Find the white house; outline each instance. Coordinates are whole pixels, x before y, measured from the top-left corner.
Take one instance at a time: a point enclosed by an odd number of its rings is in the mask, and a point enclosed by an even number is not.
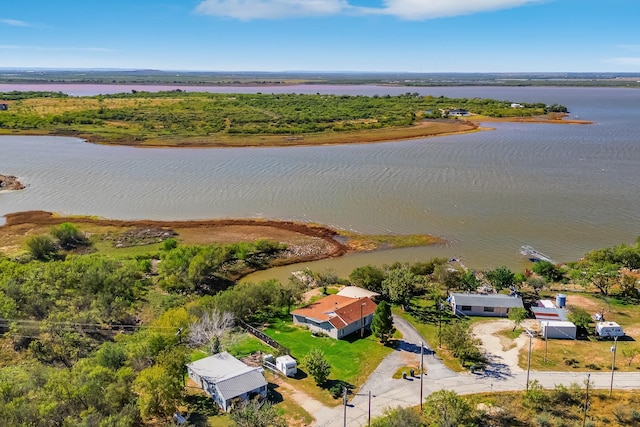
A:
[[[263,375],[263,369],[249,366],[232,356],[225,351],[206,358],[187,364],[188,377],[201,387],[224,411],[228,411],[234,399],[248,400],[256,396],[267,398],[267,383]]]
[[[508,316],[510,310],[517,307],[524,308],[522,300],[520,297],[501,294],[484,294],[462,293],[451,293],[449,299],[453,312],[457,314],[461,314],[471,316],[493,316],[504,317]]]
[[[357,298],[352,298],[339,295],[330,295],[305,307],[292,311],[293,323],[307,327],[312,331],[324,334],[336,339],[341,339],[354,332],[369,328],[377,305],[369,297]]]

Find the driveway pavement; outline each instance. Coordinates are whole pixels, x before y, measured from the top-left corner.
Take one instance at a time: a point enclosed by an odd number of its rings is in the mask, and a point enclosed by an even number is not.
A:
[[[395,379],[391,377],[400,367],[417,363],[420,359],[420,342],[426,342],[412,325],[399,317],[394,316],[395,327],[402,333],[403,339],[397,349],[383,360],[346,407],[340,406],[334,408],[322,407],[313,412],[316,427],[337,427],[346,425],[350,427],[366,426],[369,417],[374,418],[383,414],[387,408],[416,406],[420,404],[420,378]],[[457,373],[447,368],[430,348],[425,347],[423,359],[427,372],[422,379],[422,392],[423,398],[436,391],[444,389],[452,390],[459,394],[471,394],[483,392],[515,391],[526,389],[527,371],[520,369],[505,369],[498,364],[481,373],[472,374],[468,372]],[[587,372],[552,372],[530,371],[529,380],[536,380],[545,388],[552,388],[556,385],[578,383],[582,385],[587,378]],[[613,389],[640,389],[640,373],[625,373],[615,373]],[[611,372],[596,372],[589,375],[592,388],[609,389],[611,380]]]

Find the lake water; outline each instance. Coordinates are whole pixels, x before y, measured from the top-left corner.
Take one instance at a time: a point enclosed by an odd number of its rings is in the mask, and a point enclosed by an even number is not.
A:
[[[389,143],[313,147],[221,149],[147,149],[93,145],[74,138],[0,136],[0,173],[16,175],[29,187],[24,191],[0,193],[0,214],[34,209],[126,219],[272,218],[312,222],[367,234],[435,234],[450,241],[446,246],[393,250],[351,255],[338,260],[327,260],[311,264],[312,269],[330,269],[345,275],[358,265],[422,260],[434,256],[458,257],[469,267],[487,268],[505,265],[520,270],[524,264],[518,255],[519,246],[529,244],[558,261],[571,261],[596,248],[634,242],[640,231],[640,91],[632,89],[592,88],[500,88],[474,87],[410,88],[363,86],[308,86],[239,88],[187,88],[220,92],[282,92],[381,95],[411,92],[452,97],[487,97],[522,102],[560,103],[569,107],[572,117],[594,121],[593,125],[493,124],[493,131]],[[0,90],[58,90],[76,95],[130,91],[134,86],[77,85],[0,85]],[[250,279],[286,278],[292,266],[256,274]],[[159,90],[164,88],[145,86],[136,90]]]

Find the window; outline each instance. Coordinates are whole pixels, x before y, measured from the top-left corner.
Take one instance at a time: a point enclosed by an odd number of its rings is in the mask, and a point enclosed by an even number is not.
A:
[[[484,307],[483,310],[485,312],[494,312],[494,307]]]
[[[467,305],[462,305],[464,306],[461,306],[460,310],[463,311],[471,311],[471,306]]]

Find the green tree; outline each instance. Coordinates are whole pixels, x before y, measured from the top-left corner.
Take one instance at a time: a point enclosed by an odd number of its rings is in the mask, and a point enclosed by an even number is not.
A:
[[[391,302],[400,304],[404,307],[408,306],[410,299],[414,296],[418,289],[422,287],[424,280],[423,276],[418,276],[411,272],[407,266],[401,266],[403,267],[391,269],[388,273],[382,285]]]
[[[382,344],[387,343],[390,338],[392,337],[395,332],[395,328],[393,325],[393,320],[390,307],[385,301],[381,301],[374,313],[371,325],[371,329],[374,336],[379,339]]]
[[[40,235],[29,238],[26,243],[29,251],[34,259],[42,261],[49,261],[57,257],[58,249],[53,240],[48,236],[44,235]]]
[[[174,412],[183,395],[183,385],[184,367],[187,361],[186,355],[183,349],[175,347],[162,353],[158,356],[156,364],[141,371],[136,378],[133,384],[134,391],[138,396],[137,403],[143,418],[147,419],[157,416],[167,416]]]
[[[311,350],[304,357],[301,364],[307,369],[309,373],[314,379],[317,385],[321,385],[325,383],[329,376],[331,371],[331,367],[322,350],[316,348]]]
[[[286,427],[287,425],[286,421],[279,415],[277,411],[270,402],[262,402],[255,400],[250,400],[242,403],[239,408],[234,409],[231,413],[231,418],[237,427]]]
[[[472,413],[472,409],[468,403],[456,393],[450,390],[440,390],[429,395],[424,401],[423,412],[425,420],[433,427],[452,427],[471,426],[473,420]]]
[[[86,246],[89,242],[88,240],[73,223],[65,222],[52,229],[51,232],[52,236],[56,238],[59,244],[63,249],[68,250],[74,249],[80,246]]]
[[[361,266],[356,268],[350,273],[349,278],[355,285],[369,290],[374,292],[383,293],[383,289],[382,284],[385,278],[385,272],[381,268],[371,265]]]
[[[539,261],[534,263],[532,267],[532,271],[539,275],[543,277],[549,282],[557,282],[561,281],[564,277],[564,273],[559,267],[552,263],[544,260]]]
[[[588,331],[589,326],[592,321],[591,315],[583,308],[574,306],[570,308],[569,314],[567,315],[567,319],[571,322],[575,324],[578,328],[582,328],[583,330]]]
[[[579,282],[583,286],[586,288],[592,285],[599,289],[604,296],[608,296],[612,286],[617,283],[621,276],[618,265],[610,262],[604,261],[593,262],[588,260],[586,260],[577,264],[571,274],[571,277]]]
[[[526,319],[527,315],[527,313],[525,309],[520,307],[515,307],[510,310],[508,315],[508,319],[514,322],[514,326],[513,331]]]
[[[398,407],[394,409],[386,408],[383,416],[373,419],[371,423],[371,427],[421,427],[422,425],[419,412],[412,408],[406,408]]]
[[[471,270],[467,270],[460,276],[460,280],[459,285],[460,290],[474,292],[480,286],[480,282],[477,278],[475,272]]]
[[[499,291],[506,288],[510,287],[514,284],[515,274],[511,270],[504,266],[493,269],[485,271],[484,274],[485,278],[489,281],[492,286]]]

